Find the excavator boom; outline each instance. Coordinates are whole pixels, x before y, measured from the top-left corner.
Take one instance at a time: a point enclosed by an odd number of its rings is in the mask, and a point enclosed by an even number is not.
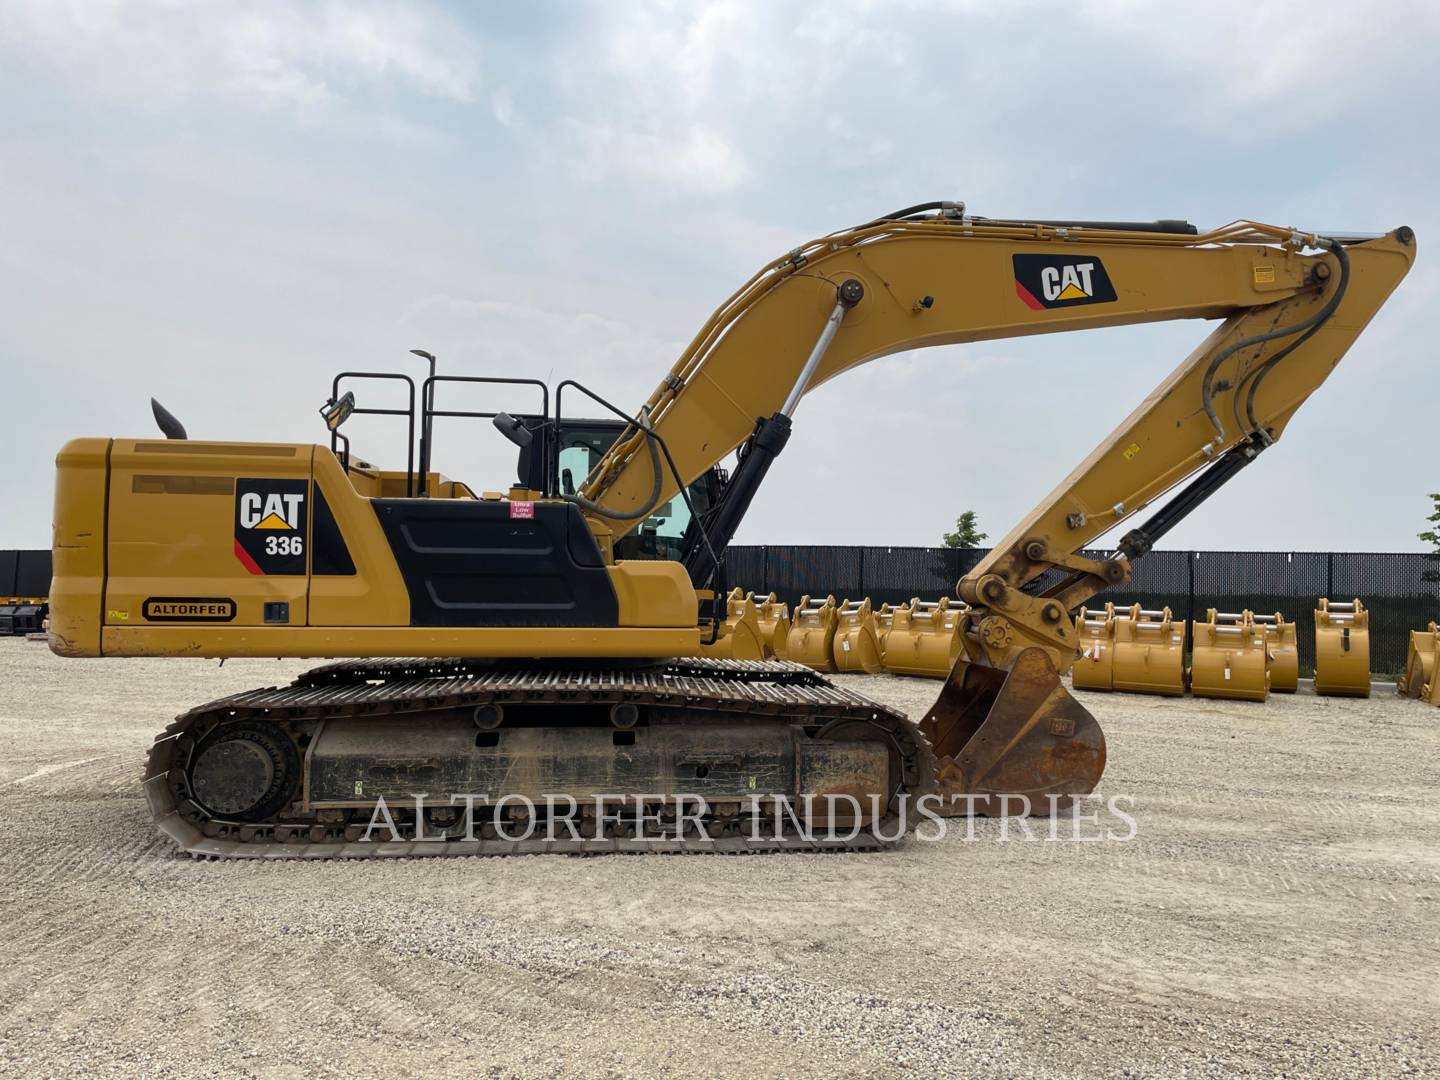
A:
[[[922,726],[939,760],[942,791],[994,812],[1005,794],[1043,800],[1091,791],[1103,771],[1106,746],[1097,722],[1059,684],[1078,650],[1070,613],[1103,588],[1128,581],[1132,562],[1198,504],[1279,437],[1296,409],[1321,384],[1408,270],[1416,250],[1411,229],[1348,242],[1247,221],[1203,233],[1179,222],[1132,224],[987,221],[942,204],[931,214],[904,213],[812,242],[767,266],[716,312],[642,409],[649,427],[618,443],[588,478],[585,505],[618,531],[627,528],[624,512],[655,483],[661,500],[680,482],[738,446],[743,450],[739,481],[777,427],[788,438],[790,417],[802,395],[846,370],[907,348],[1184,318],[1223,319],[1220,325],[960,582],[956,594],[970,606],[963,625],[964,650]],[[1160,511],[1125,536],[1109,559],[1083,558],[1081,549],[1194,476]],[[676,475],[647,474],[639,452],[652,432],[675,441]],[[733,535],[733,514],[710,539],[719,548]],[[1054,570],[1061,579],[1042,591],[1025,587]],[[1007,408],[1007,394],[988,390],[997,409]],[[712,557],[691,564],[709,572]],[[731,497],[749,499],[743,484]]]

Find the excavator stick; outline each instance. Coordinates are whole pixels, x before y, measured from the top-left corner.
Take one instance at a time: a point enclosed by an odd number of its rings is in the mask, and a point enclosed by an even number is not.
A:
[[[935,754],[942,815],[981,814],[989,816],[1047,814],[1070,806],[1073,796],[1091,793],[1103,773],[1106,757],[1105,737],[1097,721],[1065,688],[1048,653],[1039,647],[1020,649],[1008,670],[963,658],[956,662],[938,697],[920,725]]]

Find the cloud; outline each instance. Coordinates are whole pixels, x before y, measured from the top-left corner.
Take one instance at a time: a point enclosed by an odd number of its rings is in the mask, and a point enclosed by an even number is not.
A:
[[[748,168],[741,151],[717,131],[698,124],[679,130],[634,131],[606,123],[593,123],[571,120],[566,126],[576,155],[573,165],[577,179],[593,181],[615,177],[651,181],[707,195],[719,194],[734,188],[746,178]]]
[[[370,111],[364,99],[376,86],[389,86],[424,97],[461,103],[473,101],[480,82],[476,43],[446,17],[431,9],[332,1],[314,4],[269,0],[243,5],[199,6],[161,1],[52,3],[41,0],[12,0],[0,15],[0,27],[11,51],[57,70],[78,93],[144,112],[166,110],[187,102],[286,113],[305,125]]]
[[[145,396],[157,389],[194,430],[232,438],[307,439],[334,370],[419,368],[408,347],[431,348],[449,373],[580,379],[626,408],[643,400],[714,307],[766,261],[813,237],[928,198],[964,199],[976,214],[1133,218],[1185,216],[1204,225],[1246,216],[1309,228],[1415,226],[1422,249],[1440,227],[1431,190],[1440,159],[1428,109],[1440,93],[1440,6],[1395,2],[1358,7],[1219,1],[1197,12],[1107,0],[1069,10],[1028,3],[580,3],[526,6],[273,0],[205,7],[151,0],[12,0],[0,4],[0,292],[8,301],[0,354],[15,399],[66,405],[25,409],[11,421],[15,443],[39,448],[16,473],[0,546],[43,542],[51,479],[45,455],[71,435],[149,433]],[[819,388],[798,411],[796,434],[741,535],[757,542],[929,542],[970,506],[997,535],[1027,510],[1206,333],[1201,325],[1160,325],[891,356]],[[1167,541],[1232,547],[1238,521],[1250,546],[1414,546],[1414,493],[1433,489],[1427,457],[1408,447],[1439,411],[1427,319],[1440,282],[1424,250],[1415,271],[1250,481],[1243,477]],[[443,467],[484,487],[498,487],[513,470],[512,449],[493,433],[445,429]],[[1366,513],[1333,513],[1342,492],[1365,491]]]
[[[1372,94],[1378,84],[1407,79],[1419,54],[1399,46],[1397,34],[1423,39],[1440,32],[1440,6],[1416,0],[1382,3],[1362,10],[1346,4],[1317,4],[1302,0],[1268,0],[1263,5],[1246,0],[1221,0],[1201,6],[1168,6],[1162,15],[1142,0],[1099,0],[1076,8],[1080,21],[1098,32],[1107,45],[1144,42],[1135,59],[1139,65],[1179,76],[1200,92],[1180,96],[1187,112],[1213,130],[1227,130],[1233,137],[1259,140],[1311,125],[1335,114],[1370,109],[1371,95],[1357,93],[1356,78],[1364,78]]]

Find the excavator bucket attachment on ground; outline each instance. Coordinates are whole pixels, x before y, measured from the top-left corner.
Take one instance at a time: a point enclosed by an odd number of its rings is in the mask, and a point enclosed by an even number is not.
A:
[[[875,611],[875,625],[877,641],[879,645],[883,669],[888,640],[893,628],[896,608],[889,603],[885,603]]]
[[[1404,677],[1397,685],[1398,692],[1403,696],[1425,701],[1430,704],[1440,706],[1440,679],[1437,675],[1437,668],[1440,664],[1440,627],[1432,620],[1425,631],[1410,631],[1407,652],[1407,663]]]
[[[1316,642],[1315,692],[1322,695],[1368,697],[1370,693],[1370,649],[1368,625],[1368,612],[1358,597],[1350,602],[1338,602],[1320,597],[1315,614]]]
[[[828,596],[822,600],[814,601],[806,594],[794,611],[787,641],[785,658],[824,673],[834,672],[833,644],[838,622],[838,611],[834,596]]]
[[[1131,692],[1175,696],[1183,695],[1185,687],[1183,668],[1184,625],[1177,631],[1170,609],[1146,610],[1138,604],[1119,609],[1108,602],[1103,612],[1083,609],[1075,622],[1081,653],[1072,669],[1072,683],[1075,689]]]
[[[1287,621],[1280,612],[1270,614],[1255,614],[1252,621],[1264,631],[1270,662],[1270,688],[1272,692],[1294,693],[1298,685],[1299,658],[1296,626],[1293,622]]]
[[[947,678],[962,650],[960,634],[962,618],[968,609],[963,602],[947,597],[935,602],[921,601],[918,597],[895,609],[884,645],[884,669],[897,674],[935,678]]]
[[[1113,691],[1113,648],[1115,608],[1113,603],[1107,602],[1102,610],[1094,611],[1083,607],[1076,619],[1076,630],[1081,653],[1071,669],[1072,687],[1078,690]]]
[[[1239,613],[1222,613],[1210,608],[1204,621],[1196,620],[1192,623],[1192,645],[1191,692],[1198,697],[1259,701],[1267,701],[1269,690],[1269,652],[1264,629],[1256,624],[1249,609]]]
[[[958,660],[921,726],[936,756],[938,793],[942,796],[940,814],[957,815],[970,812],[990,815],[1047,814],[1070,805],[1071,797],[1091,793],[1103,773],[1106,756],[1104,733],[1092,715],[1067,692],[1047,651],[1035,647],[1019,650],[1007,671],[965,659]]]
[[[1117,691],[1182,697],[1185,691],[1183,666],[1184,638],[1183,621],[1177,629],[1169,607],[1158,610],[1143,609],[1138,603],[1123,611],[1117,611],[1114,631],[1115,639],[1112,681]]]
[[[726,619],[720,627],[716,642],[701,645],[701,655],[709,658],[745,660],[759,660],[767,657],[757,608],[752,594],[743,592],[738,586],[726,598]]]
[[[778,599],[772,591],[764,600],[757,602],[758,620],[762,643],[766,651],[766,658],[786,659],[787,641],[791,626],[789,607]]]
[[[844,600],[837,612],[837,623],[832,646],[832,657],[838,672],[876,674],[882,670],[880,646],[871,601],[867,598],[861,601]]]

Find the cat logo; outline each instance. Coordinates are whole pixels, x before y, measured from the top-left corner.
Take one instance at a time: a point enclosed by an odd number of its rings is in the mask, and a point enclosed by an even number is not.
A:
[[[1058,256],[1053,255],[1017,254],[1012,256],[1017,297],[1032,309],[1041,310],[1095,303],[1114,302],[1118,297],[1101,261],[1097,256],[1079,255]]]
[[[290,493],[249,491],[241,495],[239,501],[240,526],[250,529],[282,530],[299,529],[300,510],[304,497],[303,493]]]
[[[306,505],[309,485],[308,480],[238,478],[236,484],[234,554],[245,570],[254,575],[304,575],[307,571],[308,510]]]

